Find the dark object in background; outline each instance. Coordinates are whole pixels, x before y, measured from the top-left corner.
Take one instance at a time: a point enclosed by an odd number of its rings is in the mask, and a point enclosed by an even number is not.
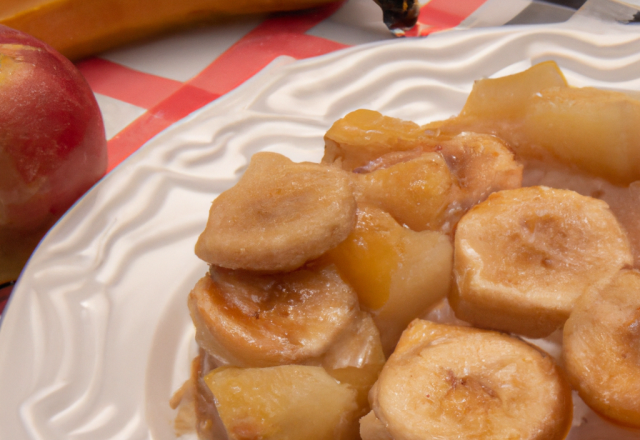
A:
[[[374,0],[381,8],[383,12],[383,21],[388,28],[397,36],[404,36],[405,32],[406,31],[414,27],[417,22],[420,9],[420,6],[418,2],[414,0]]]

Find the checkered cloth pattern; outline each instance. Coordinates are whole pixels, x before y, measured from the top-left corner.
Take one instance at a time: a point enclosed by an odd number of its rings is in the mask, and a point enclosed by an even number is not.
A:
[[[109,171],[152,137],[170,125],[242,84],[280,55],[301,59],[312,57],[359,44],[393,38],[382,25],[381,12],[372,0],[348,0],[308,11],[274,15],[242,20],[217,28],[202,28],[127,49],[114,51],[77,63],[96,95],[106,121],[109,144]],[[566,5],[534,0],[432,0],[421,8],[418,23],[408,36],[425,36],[433,32],[459,28],[566,21],[583,4],[583,0],[565,1]]]

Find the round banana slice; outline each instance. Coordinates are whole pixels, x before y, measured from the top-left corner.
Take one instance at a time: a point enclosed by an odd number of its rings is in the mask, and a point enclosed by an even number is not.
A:
[[[622,267],[633,264],[633,260],[626,234],[604,202],[569,191],[540,187],[530,187],[494,193],[484,202],[471,209],[459,222],[455,238],[454,261],[454,287],[448,299],[458,318],[483,327],[521,334],[533,338],[546,337],[561,326],[568,317],[577,298],[590,288],[605,285]]]
[[[565,438],[572,423],[572,408],[571,389],[558,368],[547,354],[520,340],[500,333],[432,323],[428,321],[415,320],[405,331],[394,353],[388,360],[370,394],[373,413],[361,420],[361,433],[363,440],[381,439],[404,440],[433,439],[479,439],[560,440]]]
[[[295,163],[283,156],[275,153],[258,153],[253,156],[248,168],[238,183],[215,199],[210,210],[207,225],[197,242],[195,250],[198,257],[211,264],[232,269],[242,269],[264,271],[290,271],[302,266],[306,261],[316,258],[345,239],[356,224],[356,204],[347,174],[337,168],[309,163]]]
[[[359,312],[357,295],[342,279],[333,265],[325,265],[282,274],[264,275],[241,271],[232,271],[212,267],[209,275],[201,279],[189,295],[188,305],[196,330],[196,340],[220,366],[228,364],[244,367],[261,367],[305,362],[323,355],[350,325]]]
[[[595,411],[616,422],[633,427],[640,428],[640,272],[633,270],[622,270],[605,289],[592,291],[580,297],[565,325],[563,339],[563,355],[570,382],[578,391],[583,400]]]

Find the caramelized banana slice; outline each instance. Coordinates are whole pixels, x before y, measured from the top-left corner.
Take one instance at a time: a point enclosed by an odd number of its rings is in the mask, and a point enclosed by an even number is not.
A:
[[[345,239],[355,225],[356,205],[347,174],[335,168],[309,163],[294,163],[285,157],[275,153],[258,153],[253,156],[248,168],[238,183],[213,201],[206,227],[197,242],[195,250],[198,257],[211,264],[228,268],[267,271],[290,271],[319,256]]]
[[[214,370],[205,377],[205,381],[215,397],[216,406],[221,419],[226,429],[229,440],[261,439],[266,440],[302,439],[307,440],[344,440],[357,438],[356,391],[332,378],[321,367],[293,365],[266,368],[247,368],[223,367]]]
[[[572,416],[571,389],[556,366],[547,354],[519,340],[503,334],[466,327],[457,327],[416,320],[405,331],[394,353],[387,362],[370,394],[373,412],[361,421],[361,435],[364,440],[380,439],[401,440],[432,439],[482,439],[563,440],[571,426]]]
[[[570,382],[579,392],[581,398],[595,411],[616,422],[633,427],[640,428],[640,271],[622,270],[610,284],[600,291],[594,290],[582,296],[577,302],[564,328],[563,355]]]
[[[303,362],[322,356],[350,325],[359,313],[356,293],[340,278],[335,266],[306,268],[285,274],[261,275],[248,272],[212,268],[209,276],[202,278],[189,295],[188,304],[196,329],[196,341],[221,365],[230,364],[238,366],[260,367]]]
[[[327,258],[337,266],[341,274],[357,292],[362,307],[371,312],[374,320],[380,331],[382,343],[385,353],[390,354],[397,342],[402,332],[410,322],[446,295],[450,287],[453,249],[448,237],[441,233],[433,231],[416,232],[401,226],[386,212],[371,206],[361,206],[358,211],[358,221],[356,227],[346,240],[328,253]]]
[[[626,235],[604,202],[569,191],[540,187],[531,187],[494,193],[484,202],[471,209],[459,222],[455,238],[454,267],[454,286],[449,298],[451,306],[459,318],[479,326],[516,333],[535,338],[547,336],[562,325],[569,315],[576,299],[591,287],[605,285],[622,266],[633,264],[633,260]]]
[[[515,160],[515,156],[499,138],[488,135],[472,133],[462,133],[433,147],[442,154],[456,180],[457,187],[461,190],[457,202],[459,209],[464,212],[476,204],[486,199],[489,194],[499,190],[519,188],[522,182],[523,168],[521,164]]]

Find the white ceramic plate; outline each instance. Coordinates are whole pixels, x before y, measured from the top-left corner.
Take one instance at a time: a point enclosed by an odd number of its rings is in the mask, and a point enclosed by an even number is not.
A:
[[[588,33],[571,24],[524,28],[507,27],[480,31],[452,32],[419,39],[364,46],[301,62],[281,58],[233,93],[204,108],[160,134],[98,184],[54,228],[35,253],[13,293],[0,330],[0,438],[10,440],[65,440],[174,439],[169,397],[187,376],[193,351],[193,332],[186,306],[186,295],[207,267],[192,254],[195,239],[204,226],[210,202],[217,194],[233,185],[252,153],[263,150],[279,151],[296,160],[320,160],[323,148],[322,136],[334,121],[353,109],[365,107],[421,123],[457,114],[476,78],[517,72],[541,60],[556,59],[573,85],[592,85],[611,89],[640,90],[640,34],[628,27],[613,27],[602,33]],[[576,412],[576,425],[586,416],[590,423],[573,428],[571,438],[600,439],[594,416],[580,406]],[[613,435],[618,439],[639,437],[622,431]]]

